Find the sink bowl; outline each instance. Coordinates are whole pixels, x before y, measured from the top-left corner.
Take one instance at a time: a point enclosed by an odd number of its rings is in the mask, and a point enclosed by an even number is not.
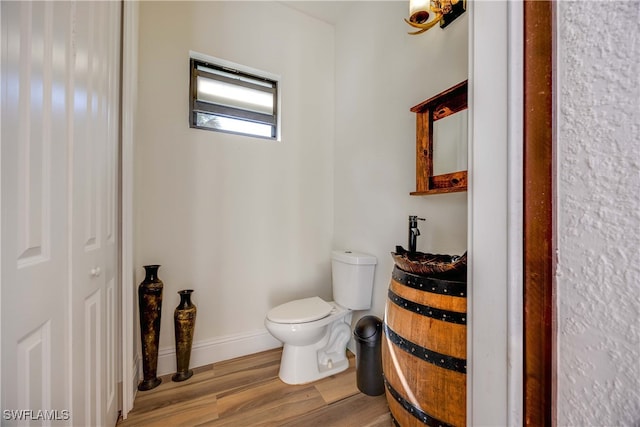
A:
[[[424,253],[420,252],[409,252],[400,247],[396,247],[396,252],[391,252],[394,261],[399,268],[407,272],[420,275],[446,277],[452,276],[459,277],[466,276],[467,256],[466,252],[461,256]]]

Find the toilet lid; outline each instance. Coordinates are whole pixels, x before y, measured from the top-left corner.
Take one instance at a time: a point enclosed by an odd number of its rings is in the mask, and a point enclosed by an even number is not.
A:
[[[309,322],[323,318],[330,314],[333,306],[317,296],[293,301],[278,306],[270,310],[267,315],[268,320],[278,323],[300,323]]]

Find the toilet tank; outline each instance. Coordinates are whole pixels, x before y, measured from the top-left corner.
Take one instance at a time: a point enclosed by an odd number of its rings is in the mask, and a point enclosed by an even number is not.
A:
[[[375,267],[377,260],[375,256],[363,253],[348,251],[332,251],[332,280],[333,298],[336,303],[343,307],[354,310],[360,310],[369,309],[371,305],[374,276]]]

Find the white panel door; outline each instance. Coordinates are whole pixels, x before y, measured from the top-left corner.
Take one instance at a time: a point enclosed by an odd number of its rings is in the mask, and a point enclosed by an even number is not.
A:
[[[109,416],[117,413],[116,370],[116,287],[117,267],[116,260],[117,166],[119,95],[119,45],[120,2],[85,2],[76,2],[74,81],[74,113],[72,163],[70,179],[72,200],[71,213],[72,222],[71,251],[73,262],[71,271],[72,293],[71,303],[73,352],[73,390],[84,390],[83,394],[75,393],[73,399],[74,417],[81,425],[115,425],[115,418]]]
[[[69,410],[68,387],[69,366],[66,357],[69,342],[67,316],[68,298],[68,250],[67,225],[68,213],[67,168],[67,122],[65,100],[66,75],[68,70],[66,52],[55,47],[67,44],[69,17],[68,11],[50,4],[39,5],[28,2],[2,2],[2,68],[1,72],[2,92],[1,174],[2,192],[2,394],[3,423],[11,424],[3,410],[16,410],[9,417],[24,421],[16,424],[30,424],[31,413],[19,410]],[[54,21],[59,21],[62,29],[54,30]]]
[[[115,313],[118,299],[116,281],[117,234],[115,229],[117,210],[117,176],[120,4],[116,2],[2,2],[1,137],[1,323],[2,425],[48,425],[62,421],[74,425],[114,425],[117,416],[116,363],[117,323]]]

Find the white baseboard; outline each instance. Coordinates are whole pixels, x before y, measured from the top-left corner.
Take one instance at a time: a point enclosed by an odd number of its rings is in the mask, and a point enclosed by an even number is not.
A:
[[[282,343],[274,338],[266,329],[261,330],[218,337],[217,338],[195,342],[192,347],[190,362],[190,367],[193,368],[217,362],[260,352],[275,348],[281,347]],[[158,355],[158,360],[157,375],[160,376],[176,372],[176,363],[175,348],[160,348]],[[141,359],[138,359],[138,372],[142,374]]]

